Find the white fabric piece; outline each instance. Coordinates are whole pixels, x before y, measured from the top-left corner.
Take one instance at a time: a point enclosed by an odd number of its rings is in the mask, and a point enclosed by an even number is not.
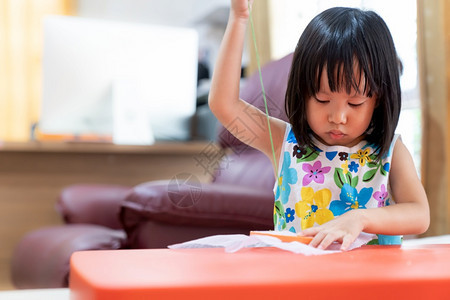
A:
[[[443,235],[439,236],[434,236],[421,238],[413,239],[409,239],[411,240],[405,239],[403,242],[403,246],[414,246],[418,245],[437,244],[450,244],[450,235]]]
[[[167,246],[171,249],[196,248],[225,248],[225,251],[229,253],[233,253],[238,251],[243,248],[254,247],[273,247],[292,252],[293,253],[307,255],[321,255],[341,252],[339,243],[334,243],[324,250],[320,249],[298,242],[292,242],[286,243],[275,237],[260,235],[251,235],[236,234],[232,235],[216,235],[202,238],[178,244]],[[348,250],[358,248],[366,244],[377,236],[371,234],[361,233],[357,239],[351,245]]]

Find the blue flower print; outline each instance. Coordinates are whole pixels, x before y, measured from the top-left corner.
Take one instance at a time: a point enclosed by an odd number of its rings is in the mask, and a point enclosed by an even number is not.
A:
[[[386,163],[383,165],[383,169],[387,172],[389,172],[390,168],[390,163]]]
[[[287,208],[285,214],[285,218],[287,223],[292,222],[294,220],[295,216],[295,210],[291,209],[292,208]]]
[[[373,188],[362,188],[359,193],[356,189],[347,183],[345,183],[341,190],[340,196],[340,200],[335,200],[330,203],[329,209],[333,212],[334,216],[339,216],[352,209],[365,209],[368,202],[372,196]]]
[[[277,226],[276,230],[281,231],[283,231],[284,230],[286,226],[286,222],[284,218],[280,218],[278,223]]]
[[[358,171],[359,164],[354,161],[353,161],[348,165],[348,169],[352,172],[357,173]]]
[[[392,156],[394,145],[395,147],[395,143],[391,143],[390,149],[389,147],[387,154],[386,152],[381,158],[383,160],[387,158]]]
[[[289,143],[297,144],[298,143],[296,138],[293,132],[292,128],[291,128],[288,134],[287,141]]]
[[[278,186],[276,192],[275,199],[281,198],[282,204],[287,204],[291,190],[290,184],[296,184],[298,179],[296,170],[294,168],[290,168],[291,160],[290,153],[285,151],[284,156],[283,163],[280,175],[278,179]]]
[[[385,206],[389,206],[392,205],[392,201],[391,198],[387,198],[389,199],[386,199],[385,204]]]

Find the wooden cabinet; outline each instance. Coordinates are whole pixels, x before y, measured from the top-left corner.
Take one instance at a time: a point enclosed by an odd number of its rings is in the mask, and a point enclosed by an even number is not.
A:
[[[41,227],[61,224],[61,220],[54,208],[56,200],[62,188],[71,184],[86,183],[118,184],[132,186],[147,181],[163,179],[170,179],[181,173],[193,174],[201,181],[209,180],[211,172],[198,163],[199,159],[205,153],[218,148],[215,144],[206,142],[157,144],[150,146],[121,146],[109,144],[82,143],[34,142],[27,143],[5,143],[0,146],[0,289],[11,288],[9,281],[9,261],[13,250],[18,241],[28,232]]]

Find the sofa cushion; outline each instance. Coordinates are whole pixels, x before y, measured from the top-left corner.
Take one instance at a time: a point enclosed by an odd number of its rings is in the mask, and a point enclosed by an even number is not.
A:
[[[229,153],[222,159],[219,166],[215,171],[215,175],[213,181],[215,183],[252,187],[266,192],[273,197],[273,189],[275,181],[274,172],[271,162],[267,156],[261,152],[252,148],[250,148],[241,153]]]
[[[186,182],[176,185],[171,181],[155,181],[142,184],[135,187],[122,204],[121,215],[121,220],[132,247],[136,247],[137,241],[133,241],[137,234],[142,236],[141,226],[151,226],[145,222],[152,222],[169,225],[183,226],[186,230],[197,231],[199,227],[217,228],[208,231],[208,233],[231,233],[239,229],[247,233],[251,230],[264,230],[273,229],[273,213],[274,197],[272,192],[255,188],[236,185],[212,183],[199,184]],[[186,232],[186,238],[193,236]],[[170,235],[166,230],[163,234]],[[167,240],[174,240],[168,236]],[[150,235],[144,238],[151,238]],[[154,234],[149,231],[149,235]]]
[[[176,244],[209,236],[227,234],[249,234],[249,228],[219,227],[195,226],[188,225],[180,226],[151,220],[148,219],[144,221],[132,231],[130,231],[128,238],[128,244],[131,248],[144,249],[165,248],[170,245]]]

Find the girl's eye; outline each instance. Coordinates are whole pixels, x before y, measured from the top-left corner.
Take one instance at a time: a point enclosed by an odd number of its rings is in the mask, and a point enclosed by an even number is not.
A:
[[[324,104],[329,102],[329,100],[325,100],[319,99],[316,97],[314,97],[318,103]]]
[[[349,106],[353,107],[357,107],[361,106],[364,102],[360,102],[362,103],[349,103]]]

